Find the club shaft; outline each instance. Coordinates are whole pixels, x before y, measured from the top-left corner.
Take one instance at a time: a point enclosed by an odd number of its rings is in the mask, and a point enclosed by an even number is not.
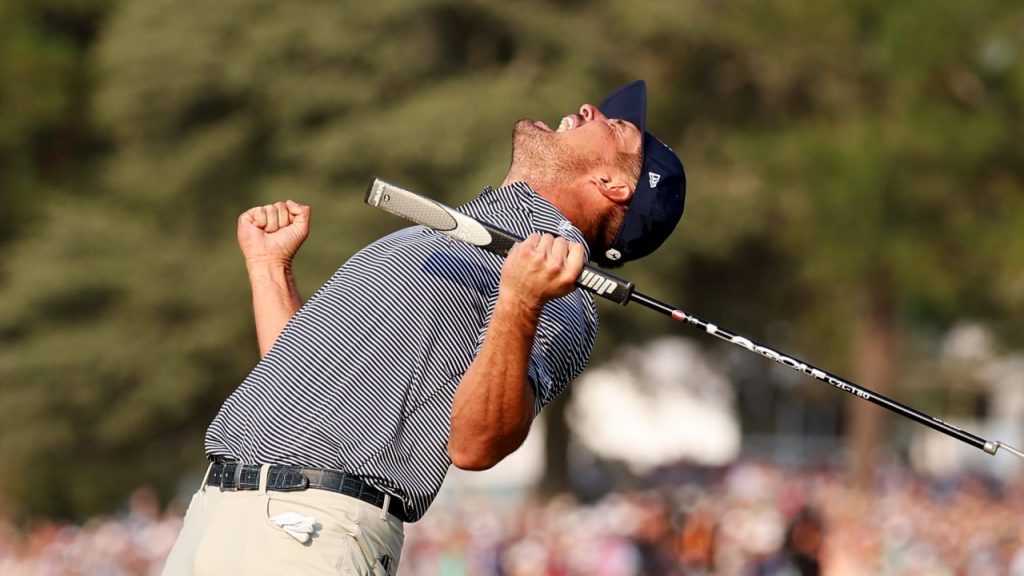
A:
[[[676,320],[693,326],[707,333],[819,380],[851,394],[918,422],[989,453],[994,453],[998,447],[998,443],[988,441],[972,434],[944,421],[921,412],[882,395],[848,381],[808,363],[777,351],[726,329],[638,292],[634,291],[630,301],[669,316]]]
[[[1002,442],[986,440],[944,421],[921,412],[786,354],[781,353],[677,308],[636,291],[633,283],[598,269],[586,266],[577,282],[579,287],[608,300],[624,305],[634,302],[748,350],[910,419],[993,455],[1001,448],[1024,460],[1024,453]],[[367,204],[384,210],[504,257],[515,243],[522,240],[515,235],[474,219],[447,206],[403,188],[376,178],[368,188],[365,200]]]
[[[1004,443],[1000,442],[995,442],[998,448],[1002,448],[1008,452],[1024,460],[1024,452],[1018,449]]]

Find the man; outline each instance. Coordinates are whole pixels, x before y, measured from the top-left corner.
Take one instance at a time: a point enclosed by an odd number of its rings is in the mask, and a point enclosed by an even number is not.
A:
[[[588,257],[608,265],[642,257],[660,246],[683,214],[684,168],[671,150],[645,131],[646,86],[640,80],[617,91],[598,108],[585,104],[553,130],[539,121],[521,120],[515,125],[512,163],[501,189],[487,189],[461,211],[527,238],[504,259],[416,226],[378,240],[352,257],[303,305],[291,276],[291,260],[308,234],[310,209],[292,201],[250,209],[239,218],[238,237],[250,276],[261,361],[225,403],[206,433],[206,452],[212,463],[190,505],[181,534],[165,568],[165,574],[395,574],[403,540],[403,523],[419,520],[437,493],[451,463],[469,471],[490,468],[521,445],[535,416],[585,368],[596,334],[598,317],[592,297],[573,285]]]

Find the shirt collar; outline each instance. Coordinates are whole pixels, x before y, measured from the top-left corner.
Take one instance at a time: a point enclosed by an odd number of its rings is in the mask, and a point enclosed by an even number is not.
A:
[[[529,220],[531,230],[553,234],[583,245],[585,250],[586,258],[589,262],[589,246],[581,231],[573,224],[548,200],[535,192],[526,182],[516,181],[498,188],[486,187],[481,195],[484,198],[492,198],[499,201],[505,201],[522,209]]]

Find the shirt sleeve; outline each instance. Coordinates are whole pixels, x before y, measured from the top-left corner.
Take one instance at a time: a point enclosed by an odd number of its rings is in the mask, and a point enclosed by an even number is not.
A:
[[[592,296],[578,288],[567,296],[545,303],[537,329],[527,369],[528,377],[535,395],[534,417],[538,415],[542,408],[562,394],[568,386],[585,368],[591,354],[598,330],[598,315]],[[477,355],[482,347],[497,299],[497,288],[489,297],[485,325],[481,327],[477,341]]]
[[[598,328],[598,316],[592,297],[584,291],[578,289],[568,295],[547,303],[543,309],[528,367],[530,381],[534,389],[536,401],[534,415],[539,414],[542,408],[562,394],[568,386],[585,368],[592,351]]]

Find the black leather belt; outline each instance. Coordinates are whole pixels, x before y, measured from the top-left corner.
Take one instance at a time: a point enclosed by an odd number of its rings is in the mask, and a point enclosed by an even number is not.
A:
[[[334,470],[293,466],[270,465],[267,478],[267,490],[284,492],[311,489],[327,490],[356,498],[382,509],[386,499],[385,493],[370,485],[359,477]],[[224,490],[259,490],[261,465],[240,464],[236,461],[213,462],[205,481],[206,485],[219,487]],[[403,522],[408,522],[403,500],[392,495],[387,511]]]

